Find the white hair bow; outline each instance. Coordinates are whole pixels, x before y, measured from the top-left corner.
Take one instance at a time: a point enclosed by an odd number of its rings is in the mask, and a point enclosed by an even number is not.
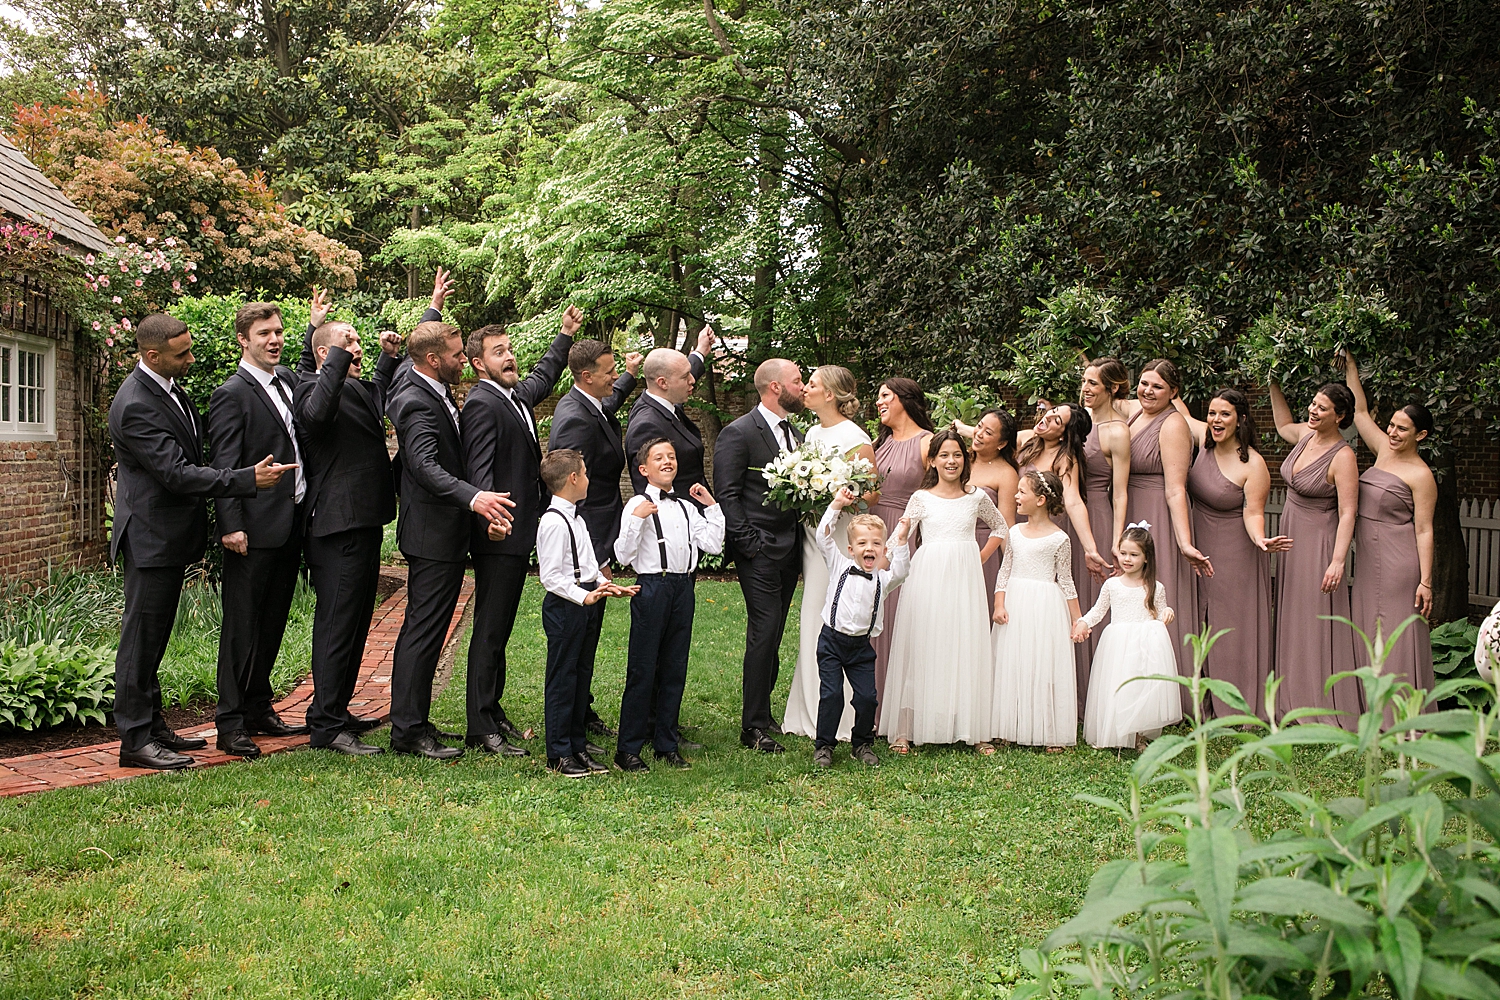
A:
[[[1153,526],[1148,522],[1144,520],[1127,524],[1126,529],[1127,530],[1138,528],[1145,530],[1149,532]]]

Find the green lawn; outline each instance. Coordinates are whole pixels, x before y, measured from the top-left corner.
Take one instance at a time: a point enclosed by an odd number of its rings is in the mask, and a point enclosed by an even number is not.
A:
[[[1086,747],[1057,757],[1013,748],[986,760],[964,750],[925,750],[870,772],[840,757],[832,772],[813,771],[810,740],[788,737],[789,752],[774,758],[750,753],[737,745],[744,605],[734,584],[702,583],[684,720],[689,737],[706,744],[691,771],[570,781],[547,776],[538,757],[519,763],[468,756],[447,766],[388,756],[358,761],[310,750],[204,771],[0,801],[0,998],[241,996],[371,998],[493,997],[989,997],[1014,972],[1017,952],[1071,912],[1094,868],[1128,849],[1115,821],[1071,798],[1077,792],[1117,793],[1127,764]],[[541,726],[543,642],[534,580],[512,646],[507,710],[520,723]],[[618,715],[629,609],[611,601],[595,691],[606,719]],[[434,711],[439,724],[463,730],[463,655]],[[789,633],[782,662],[794,662],[795,636]]]

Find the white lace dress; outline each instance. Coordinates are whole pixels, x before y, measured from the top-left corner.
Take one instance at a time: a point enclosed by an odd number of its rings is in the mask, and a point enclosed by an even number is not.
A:
[[[1143,588],[1130,586],[1121,576],[1107,579],[1093,608],[1083,618],[1092,629],[1109,613],[1111,623],[1105,628],[1092,660],[1084,723],[1084,739],[1094,747],[1135,747],[1138,734],[1154,735],[1183,718],[1180,685],[1168,680],[1133,680],[1141,677],[1177,675],[1177,661],[1168,627],[1160,620],[1168,611],[1165,586],[1157,581],[1154,599],[1157,617],[1153,618],[1145,604]]]
[[[816,653],[818,639],[822,626],[821,613],[829,583],[829,574],[824,558],[813,539],[816,526],[803,525],[803,591],[800,615],[800,637],[798,659],[789,690],[782,726],[784,732],[815,738],[820,685]],[[857,422],[846,420],[826,428],[817,424],[807,432],[805,441],[834,449],[845,455],[872,442],[869,436]],[[846,678],[844,708],[836,737],[843,742],[850,739],[853,724],[852,690]],[[847,526],[853,514],[846,510],[835,524],[834,540],[839,552],[845,552],[847,545]]]
[[[1071,571],[1071,546],[1066,532],[1060,529],[1038,538],[1028,537],[1019,525],[1010,534],[996,584],[996,594],[1004,593],[1008,624],[993,627],[995,674],[990,712],[995,738],[1023,745],[1068,746],[1077,743],[1077,686],[1067,599],[1077,599]]]
[[[975,529],[981,519],[1003,540],[1008,530],[1001,515],[984,491],[973,487],[965,496],[945,500],[922,489],[912,494],[905,511],[913,531],[921,524],[922,544],[914,556],[896,615],[883,703],[879,707],[878,732],[891,740],[904,739],[914,744],[978,743],[992,738],[989,710],[993,672],[989,636],[989,610]]]

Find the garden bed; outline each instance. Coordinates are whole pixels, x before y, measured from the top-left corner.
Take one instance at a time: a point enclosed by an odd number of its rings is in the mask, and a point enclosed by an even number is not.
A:
[[[72,723],[43,730],[29,731],[0,728],[0,759],[111,742],[118,738],[111,719],[106,723]],[[216,705],[213,699],[198,699],[186,705],[173,706],[165,709],[164,713],[168,726],[175,730],[183,730],[213,723]]]

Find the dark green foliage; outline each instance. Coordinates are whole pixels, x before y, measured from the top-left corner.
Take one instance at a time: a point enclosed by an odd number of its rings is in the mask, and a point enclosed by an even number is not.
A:
[[[0,728],[32,730],[78,721],[105,722],[104,711],[113,701],[114,649],[109,646],[92,647],[58,642],[35,642],[24,646],[8,640],[0,644]]]

